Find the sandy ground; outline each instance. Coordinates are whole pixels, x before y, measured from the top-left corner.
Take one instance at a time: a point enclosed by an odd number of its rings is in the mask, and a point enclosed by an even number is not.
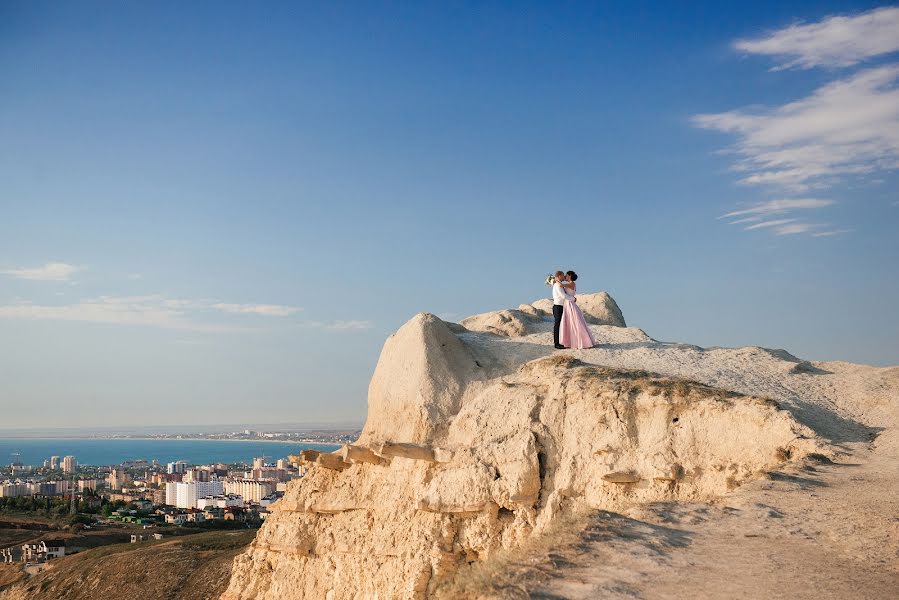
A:
[[[716,503],[683,505],[663,504],[637,508],[624,515],[599,512],[589,517],[576,543],[551,548],[540,577],[532,578],[523,586],[527,593],[510,592],[507,596],[551,599],[634,598],[660,599],[689,598],[859,598],[882,599],[899,597],[899,502],[895,469],[870,455],[862,463],[808,464],[805,468],[775,473],[768,479],[756,481]]]
[[[518,598],[722,598],[899,598],[899,368],[884,369],[838,362],[818,363],[805,362],[783,351],[758,348],[700,348],[692,345],[658,342],[636,328],[593,327],[599,346],[588,350],[562,350],[592,364],[639,369],[686,378],[741,393],[770,397],[832,445],[834,462],[808,460],[750,483],[710,504],[662,504],[634,507],[625,514],[598,512],[588,517],[576,542],[565,541],[543,555],[513,567],[515,583],[502,595]],[[467,344],[483,354],[519,364],[554,352],[547,325],[529,336],[509,338],[462,333]]]

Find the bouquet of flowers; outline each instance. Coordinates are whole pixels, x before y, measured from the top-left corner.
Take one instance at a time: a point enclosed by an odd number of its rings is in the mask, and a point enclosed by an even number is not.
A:
[[[547,274],[545,281],[545,285],[550,286],[550,287],[554,285],[555,281],[555,277],[553,274],[549,274],[548,276]]]

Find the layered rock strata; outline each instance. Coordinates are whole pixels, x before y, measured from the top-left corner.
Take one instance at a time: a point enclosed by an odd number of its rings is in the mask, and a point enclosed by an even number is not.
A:
[[[773,400],[640,370],[596,364],[590,350],[552,353],[546,341],[551,326],[538,302],[515,311],[497,311],[452,324],[424,312],[414,317],[387,340],[369,388],[369,417],[358,441],[333,454],[304,454],[294,458],[310,467],[306,476],[291,484],[247,552],[236,558],[226,599],[424,599],[462,566],[488,557],[500,549],[515,548],[566,513],[587,508],[618,510],[636,503],[712,499],[785,462],[812,452],[828,452],[811,431]],[[594,320],[616,322],[593,327],[598,339],[612,345],[659,344],[638,330],[626,329],[618,307],[606,293],[580,297]]]

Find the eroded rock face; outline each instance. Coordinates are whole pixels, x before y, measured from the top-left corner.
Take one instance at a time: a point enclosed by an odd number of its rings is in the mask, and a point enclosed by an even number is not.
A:
[[[419,313],[385,341],[378,364],[369,386],[369,414],[360,443],[365,444],[373,431],[381,432],[381,438],[405,442],[428,441],[459,409],[463,391],[467,383],[480,377],[479,368],[474,358],[446,323],[430,313]]]
[[[500,549],[516,547],[564,513],[588,507],[614,510],[639,502],[710,499],[783,462],[785,456],[796,458],[820,449],[812,433],[769,400],[735,394],[691,382],[584,363],[564,353],[533,359],[527,351],[501,360],[476,343],[479,335],[498,340],[493,334],[453,329],[432,315],[418,314],[386,342],[369,390],[369,417],[356,448],[342,452],[333,466],[319,460],[302,480],[293,482],[264,525],[250,550],[236,558],[226,600],[427,598],[436,586],[469,562],[484,559]]]

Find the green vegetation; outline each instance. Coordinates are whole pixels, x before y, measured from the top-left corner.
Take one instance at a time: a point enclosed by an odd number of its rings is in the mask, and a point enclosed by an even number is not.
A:
[[[191,550],[204,551],[221,551],[236,550],[242,548],[253,541],[256,534],[256,530],[245,530],[229,533],[213,532],[193,535],[186,538],[182,541],[183,546]]]
[[[17,513],[26,513],[53,519],[60,519],[70,514],[71,502],[68,497],[17,496],[0,498],[0,512]],[[97,512],[91,501],[79,500],[75,503],[77,512],[86,513]]]
[[[249,527],[253,527],[253,525],[248,523],[229,520],[210,520],[212,521],[194,522],[190,522],[186,523],[181,527],[189,529],[193,528],[197,529],[214,530],[245,530]]]

